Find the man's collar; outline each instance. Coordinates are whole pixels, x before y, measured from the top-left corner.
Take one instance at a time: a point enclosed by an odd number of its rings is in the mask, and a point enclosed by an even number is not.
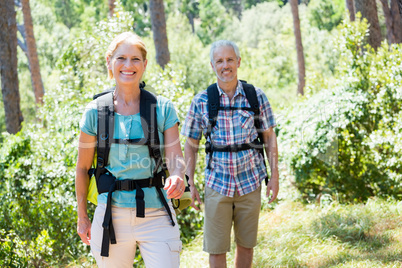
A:
[[[239,81],[241,80],[236,80],[238,81],[237,83],[236,90],[234,96],[235,97],[240,94],[244,96],[245,96],[245,93],[241,82]],[[218,89],[219,95],[220,97],[223,93],[224,95],[224,91],[220,88],[218,83],[216,83]]]

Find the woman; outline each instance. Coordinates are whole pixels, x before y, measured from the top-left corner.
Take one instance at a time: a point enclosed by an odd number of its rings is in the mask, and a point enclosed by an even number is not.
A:
[[[99,267],[132,267],[137,245],[139,246],[146,267],[179,267],[179,254],[181,250],[181,244],[179,230],[170,200],[165,207],[157,190],[169,199],[173,198],[178,199],[182,196],[185,186],[183,182],[185,167],[179,140],[178,119],[172,103],[166,98],[158,96],[156,111],[158,133],[170,175],[166,180],[162,191],[153,187],[143,187],[143,201],[145,201],[145,217],[137,217],[139,199],[136,194],[137,190],[116,190],[111,195],[111,210],[112,228],[105,228],[108,192],[98,195],[98,204],[96,208],[92,225],[87,214],[88,171],[91,167],[97,142],[97,110],[96,101],[92,101],[87,107],[80,123],[81,132],[79,139],[78,157],[76,171],[76,188],[78,220],[77,225],[77,231],[83,242],[89,245]],[[116,85],[113,95],[114,117],[114,139],[140,139],[144,137],[140,115],[140,98],[141,94],[140,83],[147,64],[147,51],[144,43],[138,36],[132,33],[127,32],[119,35],[111,42],[106,53],[106,63],[110,78],[115,79]],[[150,152],[147,145],[135,145],[124,143],[113,143],[110,147],[109,160],[106,166],[107,174],[117,180],[140,180],[154,175],[155,161],[150,158]],[[114,228],[116,243],[109,244],[109,237],[104,242],[105,233]],[[169,217],[168,210],[172,212],[173,218]],[[107,243],[106,254],[102,251]]]

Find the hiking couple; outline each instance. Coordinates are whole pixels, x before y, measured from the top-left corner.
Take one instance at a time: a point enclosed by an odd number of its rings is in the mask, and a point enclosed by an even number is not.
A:
[[[261,184],[265,180],[267,184],[266,195],[273,202],[279,191],[277,162],[278,156],[275,132],[275,121],[269,102],[262,90],[237,79],[237,73],[241,60],[238,47],[232,42],[223,40],[213,43],[210,52],[211,66],[217,76],[217,82],[194,97],[180,134],[187,137],[183,156],[179,139],[179,120],[172,102],[163,96],[157,96],[145,90],[142,80],[147,64],[147,49],[141,38],[134,34],[126,32],[116,36],[106,51],[106,64],[110,78],[115,80],[116,85],[113,90],[101,94],[88,104],[81,119],[76,178],[77,210],[78,214],[77,231],[83,242],[89,245],[99,267],[132,267],[138,245],[146,267],[179,267],[182,244],[174,207],[170,199],[180,199],[186,189],[185,174],[188,175],[188,184],[193,200],[191,206],[198,210],[201,200],[194,181],[194,173],[201,135],[206,137],[206,158],[204,208],[204,251],[209,252],[209,267],[226,267],[226,254],[230,249],[230,236],[233,223],[236,245],[235,267],[252,267],[253,248],[257,242],[258,221],[261,204]],[[97,204],[92,223],[87,215],[88,173],[96,177],[98,191]],[[264,157],[264,149],[268,160],[272,177],[268,180]],[[97,169],[91,169],[95,159]]]

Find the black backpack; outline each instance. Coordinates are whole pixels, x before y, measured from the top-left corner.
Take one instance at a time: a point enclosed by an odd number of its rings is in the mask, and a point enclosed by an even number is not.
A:
[[[144,192],[141,188],[150,187],[155,187],[162,203],[166,209],[171,220],[172,225],[175,225],[171,211],[161,189],[164,187],[166,176],[166,166],[161,155],[160,142],[158,134],[156,109],[157,103],[157,97],[152,93],[144,89],[146,83],[142,82],[140,85],[140,113],[141,119],[145,121],[141,123],[145,137],[141,139],[114,139],[114,115],[113,94],[115,87],[98,94],[93,97],[97,104],[98,117],[97,140],[97,159],[96,168],[90,169],[88,173],[90,176],[95,175],[98,192],[99,194],[108,192],[108,196],[106,210],[103,225],[103,239],[102,243],[101,256],[107,257],[109,254],[109,242],[116,245],[116,240],[112,220],[111,207],[112,193],[117,190],[125,190],[130,191],[136,189],[137,217],[145,217],[145,209]],[[153,177],[136,180],[124,179],[126,180],[118,180],[105,168],[108,162],[110,148],[112,143],[139,145],[144,145],[148,146],[149,154],[155,161],[155,168],[153,172]],[[157,171],[161,168],[161,171]]]
[[[259,104],[255,88],[253,85],[247,83],[246,81],[240,80],[242,84],[247,99],[251,107],[226,107],[220,106],[219,92],[216,83],[212,84],[207,88],[209,120],[206,133],[207,140],[205,144],[205,151],[209,156],[209,160],[207,168],[211,169],[212,157],[213,151],[224,152],[236,152],[255,148],[262,156],[264,165],[266,168],[262,132],[260,118],[259,119],[260,111]],[[254,112],[254,125],[257,131],[258,135],[256,139],[250,143],[229,145],[220,145],[214,144],[211,138],[212,128],[216,126],[219,110],[242,110]],[[268,178],[266,178],[265,183],[268,184]]]

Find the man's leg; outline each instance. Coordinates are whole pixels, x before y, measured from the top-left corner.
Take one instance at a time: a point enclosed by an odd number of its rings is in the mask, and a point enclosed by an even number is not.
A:
[[[209,257],[209,262],[210,268],[225,268],[227,267],[226,262],[226,253],[224,254],[210,254]]]
[[[234,226],[236,246],[235,263],[235,268],[252,267],[253,249],[256,246],[257,242],[258,222],[261,205],[261,185],[257,190],[248,194],[241,196],[235,194],[234,217]]]
[[[226,252],[230,252],[230,238],[233,214],[233,198],[222,195],[208,187],[206,187],[204,197],[205,203],[204,232],[204,239],[203,250],[211,255],[209,256],[210,267],[226,267]]]
[[[238,244],[237,244],[236,248],[235,259],[235,268],[250,268],[252,267],[253,253],[253,248],[247,248],[243,247]]]

